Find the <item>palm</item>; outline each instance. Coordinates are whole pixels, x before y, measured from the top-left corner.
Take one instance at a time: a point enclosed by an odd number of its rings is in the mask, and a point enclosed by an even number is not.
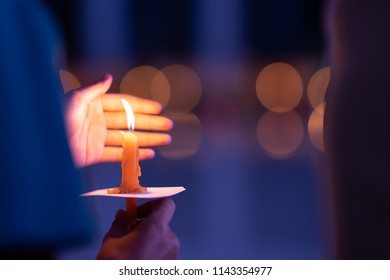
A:
[[[171,129],[172,123],[168,118],[155,115],[161,112],[161,106],[156,102],[127,95],[105,93],[111,85],[112,80],[111,76],[107,76],[99,82],[69,92],[66,96],[67,100],[65,110],[65,118],[70,148],[76,165],[80,167],[100,162],[104,162],[121,161],[122,153],[122,149],[121,145],[122,137],[119,130],[127,128],[125,112],[120,99],[125,97],[132,106],[135,113],[135,117],[136,129],[165,131]],[[154,151],[147,147],[170,144],[170,136],[166,134],[158,132],[146,132],[136,131],[140,148],[140,159],[146,159],[154,157]]]
[[[100,99],[93,99],[89,104],[75,104],[74,100],[70,101],[71,106],[67,113],[72,121],[69,125],[69,143],[72,149],[72,153],[74,154],[74,159],[77,166],[84,166],[99,162],[104,152],[104,148],[107,131],[106,126],[106,121],[104,115],[102,103]]]

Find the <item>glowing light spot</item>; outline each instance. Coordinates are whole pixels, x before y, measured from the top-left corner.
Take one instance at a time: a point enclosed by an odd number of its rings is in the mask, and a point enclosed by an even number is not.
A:
[[[158,151],[163,157],[174,160],[181,160],[186,159],[196,154],[199,149],[203,134],[202,129],[201,123],[198,117],[191,113],[185,114],[175,114],[167,116],[172,119],[175,124],[173,128],[170,132],[172,137],[172,141],[170,145],[158,148]]]
[[[186,66],[182,65],[169,65],[161,70],[165,75],[168,79],[170,84],[170,98],[168,103],[165,109],[166,112],[173,113],[186,113],[191,111],[196,106],[200,99],[201,95],[201,83],[199,78],[197,74],[190,68]]]
[[[256,90],[257,96],[261,103],[268,109],[274,112],[286,112],[291,110],[297,106],[302,98],[303,88],[302,80],[297,70],[287,63],[278,62],[266,66],[259,74],[256,81]]]
[[[321,104],[315,108],[312,113],[309,119],[308,124],[308,128],[309,138],[314,147],[319,150],[319,151],[324,152],[324,145],[323,132],[324,106],[325,105]]]
[[[325,94],[330,80],[330,67],[324,67],[326,68],[321,68],[321,69],[314,73],[309,82],[307,90],[308,98],[310,103],[313,108],[316,108],[320,106],[324,101]]]
[[[63,89],[65,93],[77,88],[80,88],[81,86],[80,82],[79,81],[75,75],[70,72],[66,70],[61,69],[59,72],[60,79]]]
[[[163,73],[156,68],[151,66],[139,66],[129,71],[123,78],[120,84],[120,92],[126,93],[143,98],[149,99],[153,99],[160,102],[164,106],[168,102],[170,94],[170,87],[169,82]]]
[[[260,119],[257,126],[257,134],[258,140],[261,146],[270,157],[277,159],[286,159],[292,157],[302,142],[304,133],[304,128],[300,117],[294,110],[289,112],[283,113],[266,112]]]
[[[160,71],[158,71],[155,75],[152,81],[151,88],[151,98],[159,102],[164,108],[167,105],[170,99],[171,93],[171,89],[170,84],[166,76]]]

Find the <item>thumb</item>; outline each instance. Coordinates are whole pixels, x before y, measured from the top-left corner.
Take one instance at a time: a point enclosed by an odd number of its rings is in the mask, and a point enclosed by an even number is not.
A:
[[[112,83],[112,77],[110,74],[106,74],[100,79],[96,81],[86,85],[74,91],[74,94],[78,96],[83,102],[88,103],[102,95],[107,92],[110,87]]]
[[[112,238],[119,238],[125,235],[129,232],[130,224],[131,226],[131,221],[129,215],[123,210],[118,210],[116,214],[115,219],[111,226],[111,227],[104,237],[104,240]]]

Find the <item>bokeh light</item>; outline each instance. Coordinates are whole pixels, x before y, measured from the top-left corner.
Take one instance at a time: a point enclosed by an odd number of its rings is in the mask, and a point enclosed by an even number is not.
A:
[[[291,111],[284,113],[266,112],[260,119],[257,126],[257,134],[258,140],[261,146],[270,157],[277,159],[286,159],[292,157],[302,142],[304,134],[304,127],[300,116],[294,111]]]
[[[174,121],[174,126],[170,133],[172,137],[172,141],[169,145],[158,148],[159,154],[166,158],[174,160],[181,160],[186,159],[192,156],[198,152],[203,135],[201,123],[199,119],[195,114],[191,113],[181,114],[166,115]]]
[[[312,107],[315,108],[319,108],[319,107],[324,101],[325,94],[330,80],[330,67],[324,67],[314,73],[310,80],[308,84],[307,92],[309,101]]]
[[[324,152],[324,145],[323,130],[324,108],[324,107],[323,103],[322,103],[314,109],[309,119],[308,124],[308,128],[309,138],[311,142],[315,148],[322,152]]]
[[[290,111],[298,105],[302,97],[303,91],[303,84],[300,76],[296,69],[287,63],[277,62],[278,63],[273,63],[265,67],[259,74],[256,81],[256,89],[257,97],[264,106],[271,111],[281,113]]]
[[[152,81],[150,91],[151,89],[151,98],[156,101],[158,101],[164,108],[167,105],[170,99],[171,93],[171,89],[170,84],[166,76],[160,71],[158,71],[154,76]]]
[[[168,78],[170,86],[170,98],[168,103],[166,106],[165,111],[169,113],[176,114],[180,114],[190,112],[196,106],[199,101],[201,96],[202,90],[201,82],[197,74],[190,68],[186,66],[176,64],[165,67],[161,70],[164,75]]]
[[[67,70],[61,69],[59,72],[60,80],[62,84],[63,89],[65,93],[69,92],[71,90],[82,87],[79,81],[76,76],[69,71]]]
[[[147,66],[141,66],[134,68],[127,73],[123,78],[120,84],[120,92],[126,93],[143,98],[149,99],[153,99],[160,102],[164,107],[168,102],[170,94],[170,85],[168,80],[165,76],[161,71],[154,67],[145,65]]]

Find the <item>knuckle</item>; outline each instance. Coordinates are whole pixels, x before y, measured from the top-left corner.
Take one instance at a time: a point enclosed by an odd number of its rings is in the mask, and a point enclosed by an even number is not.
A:
[[[163,206],[168,208],[172,208],[174,210],[176,207],[176,205],[174,201],[170,198],[163,198],[162,201]]]

